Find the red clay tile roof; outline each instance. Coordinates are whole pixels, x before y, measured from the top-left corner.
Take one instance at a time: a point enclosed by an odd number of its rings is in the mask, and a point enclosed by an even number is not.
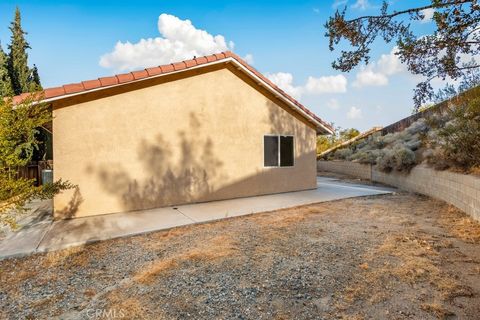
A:
[[[45,89],[41,94],[43,99],[50,100],[60,99],[64,96],[112,86],[126,83],[173,72],[222,60],[229,58],[233,58],[244,67],[271,87],[285,98],[322,125],[333,132],[333,127],[329,124],[317,116],[296,100],[281,89],[238,56],[231,51],[224,52],[202,57],[196,57],[193,59],[175,63],[148,68],[142,70],[106,77],[74,83],[52,88]],[[13,103],[19,103],[28,97],[30,94],[22,94],[13,98]]]

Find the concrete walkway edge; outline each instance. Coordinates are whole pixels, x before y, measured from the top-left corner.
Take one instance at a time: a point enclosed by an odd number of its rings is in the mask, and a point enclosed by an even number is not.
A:
[[[318,177],[317,181],[318,189],[227,200],[215,201],[131,212],[119,213],[66,220],[40,222],[20,230],[0,243],[0,259],[19,257],[37,253],[59,250],[105,240],[143,234],[188,225],[210,222],[235,217],[317,203],[348,198],[393,193],[395,189],[385,187],[347,183],[338,179]]]

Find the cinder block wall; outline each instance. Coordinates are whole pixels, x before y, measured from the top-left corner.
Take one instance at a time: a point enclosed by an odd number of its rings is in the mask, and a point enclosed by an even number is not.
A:
[[[318,171],[327,171],[351,175],[359,178],[368,179],[378,182],[397,187],[401,189],[426,195],[442,200],[455,206],[468,214],[480,222],[480,178],[471,175],[467,175],[446,171],[437,171],[423,165],[416,166],[409,174],[399,173],[385,173],[378,170],[373,166],[345,161],[318,161],[317,165]]]
[[[321,160],[317,162],[317,171],[323,171],[339,173],[357,177],[362,179],[371,180],[372,176],[372,170],[370,165],[366,165],[358,163],[346,161],[323,161]]]

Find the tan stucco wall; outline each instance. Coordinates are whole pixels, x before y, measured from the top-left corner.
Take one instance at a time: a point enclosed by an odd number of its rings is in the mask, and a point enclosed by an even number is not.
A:
[[[54,178],[68,180],[78,186],[78,190],[72,190],[54,197],[55,217],[77,217],[159,207],[175,204],[223,199],[314,188],[316,184],[315,130],[299,117],[295,115],[278,101],[274,103],[275,98],[258,91],[253,83],[234,69],[230,67],[200,72],[192,77],[179,76],[155,85],[110,95],[77,98],[54,105]],[[295,134],[295,166],[291,168],[263,168],[263,138],[264,134]]]

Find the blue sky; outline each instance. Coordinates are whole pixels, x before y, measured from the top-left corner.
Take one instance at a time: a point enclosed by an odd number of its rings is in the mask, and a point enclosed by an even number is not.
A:
[[[5,51],[10,37],[8,28],[16,6],[21,8],[24,29],[28,32],[27,39],[31,43],[30,62],[37,64],[44,87],[56,86],[120,72],[156,61],[164,62],[170,58],[183,57],[193,51],[177,52],[167,52],[170,44],[186,41],[188,46],[201,52],[224,47],[231,48],[230,42],[234,43],[233,51],[253,62],[253,66],[292,93],[304,104],[324,119],[344,128],[353,127],[364,130],[376,125],[386,125],[410,114],[412,109],[412,90],[419,79],[408,73],[391,52],[395,44],[375,43],[372,54],[373,65],[358,68],[349,73],[343,74],[331,68],[331,63],[338,53],[329,51],[323,25],[334,10],[336,4],[347,5],[351,16],[378,12],[380,1],[371,0],[276,1],[109,1],[88,0],[80,1],[15,1],[3,0],[0,4],[0,40]],[[418,35],[430,32],[433,26],[431,21],[413,22],[414,29]],[[393,9],[400,9],[414,2],[397,0],[392,2]],[[138,43],[143,39],[150,38],[157,51],[145,50],[151,47]],[[187,38],[177,39],[182,30],[188,30]],[[115,49],[118,41],[124,44],[128,42],[132,45]],[[425,1],[415,1],[414,5],[420,5]],[[131,56],[129,49],[137,51]],[[223,39],[210,37],[220,35]],[[157,37],[165,40],[154,41]]]

